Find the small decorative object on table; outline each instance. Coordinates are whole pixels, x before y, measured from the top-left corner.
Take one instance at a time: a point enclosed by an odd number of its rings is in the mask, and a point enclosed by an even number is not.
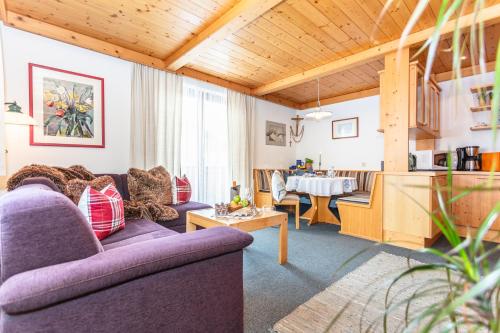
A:
[[[238,210],[230,214],[231,217],[242,218],[254,217],[258,215],[258,212],[256,208],[252,205]]]
[[[240,185],[237,185],[236,181],[234,180],[233,179],[232,184],[230,191],[230,197],[233,198],[239,195],[240,195]]]
[[[215,215],[216,217],[220,217],[227,216],[229,212],[229,205],[224,203],[219,203],[221,204],[215,204]]]
[[[305,161],[305,169],[307,170],[311,170],[313,169],[313,165],[314,161],[312,159],[306,158]]]

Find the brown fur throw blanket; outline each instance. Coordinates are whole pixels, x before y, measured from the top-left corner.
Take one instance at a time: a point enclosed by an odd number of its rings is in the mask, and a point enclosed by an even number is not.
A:
[[[9,191],[13,190],[21,185],[24,179],[35,177],[45,177],[53,181],[59,190],[77,204],[86,186],[91,185],[95,190],[100,190],[109,184],[114,184],[113,179],[109,176],[105,176],[97,177],[83,166],[71,166],[68,168],[44,166],[44,165],[33,164],[22,168],[10,177],[7,183],[7,187]],[[135,197],[131,197],[132,201],[124,200],[125,218],[147,218],[156,221],[160,220],[164,221],[178,218],[178,213],[174,208],[167,206],[165,198],[170,197],[170,204],[172,199],[170,179],[167,182],[163,177],[159,180],[164,186],[158,189],[168,193],[159,194],[156,192],[153,196]],[[169,176],[168,172],[161,167],[153,173],[158,177],[157,171],[161,174],[161,177]],[[133,187],[136,193],[141,190],[134,186],[137,182],[133,180]]]
[[[132,201],[140,202],[145,204],[149,213],[153,216],[156,217],[155,220],[170,220],[178,218],[178,212],[168,205],[172,204],[172,192],[170,175],[163,166],[158,166],[147,171],[134,168],[129,169],[127,178],[130,196]]]
[[[94,190],[100,191],[110,184],[113,184],[116,188],[116,185],[112,177],[108,176],[103,176],[92,179],[94,180],[72,179],[68,181],[65,188],[66,194],[77,206],[82,194],[87,186],[91,186]]]

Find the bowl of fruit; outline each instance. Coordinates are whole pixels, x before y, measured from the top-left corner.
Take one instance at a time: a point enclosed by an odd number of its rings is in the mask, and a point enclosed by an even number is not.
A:
[[[230,213],[231,212],[233,212],[242,208],[245,208],[249,206],[249,201],[246,199],[240,199],[242,198],[238,195],[236,195],[236,197],[235,195],[230,203],[229,208]]]

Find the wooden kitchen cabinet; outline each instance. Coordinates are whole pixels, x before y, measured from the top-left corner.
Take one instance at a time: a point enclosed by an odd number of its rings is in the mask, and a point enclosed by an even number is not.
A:
[[[440,133],[440,88],[434,80],[430,77],[428,84],[425,84],[424,75],[424,69],[417,61],[410,63],[409,105],[409,128],[410,137],[414,139],[427,139],[438,138]]]
[[[383,199],[383,228],[384,240],[397,246],[415,249],[421,248],[429,246],[438,238],[440,231],[431,218],[428,212],[435,212],[439,215],[439,206],[438,195],[433,189],[438,184],[443,187],[446,185],[446,175],[418,175],[410,173],[392,174],[384,174]],[[445,191],[442,191],[444,200],[448,199]]]
[[[409,123],[408,125],[410,137],[418,140],[439,138],[440,134],[440,89],[437,83],[431,78],[428,83],[426,88],[424,77],[424,68],[416,61],[410,63],[409,68]],[[380,99],[379,132],[384,132],[386,120],[385,110],[387,110],[386,102],[382,93]],[[385,83],[385,71],[383,70],[378,72],[380,81],[380,91],[383,91]]]
[[[497,203],[500,202],[500,190],[493,190],[491,191],[479,191],[473,192],[458,200],[452,204],[452,211],[458,230],[462,236],[466,236],[469,229],[473,234],[482,223]],[[453,197],[463,192],[463,188],[468,188],[488,183],[488,175],[467,174],[453,175]],[[500,231],[500,218],[497,218],[485,239],[493,241],[500,242],[498,234]],[[500,176],[494,176],[491,184],[493,188],[500,188]]]

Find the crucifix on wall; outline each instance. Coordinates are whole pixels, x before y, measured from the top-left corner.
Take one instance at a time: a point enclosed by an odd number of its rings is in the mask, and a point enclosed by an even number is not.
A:
[[[300,121],[304,120],[305,119],[297,115],[296,117],[291,118],[291,120],[295,121],[295,132],[292,126],[291,124],[290,127],[290,143],[289,141],[290,147],[292,143],[292,139],[296,144],[300,142],[303,136],[304,130],[304,126],[302,125],[299,132]]]

